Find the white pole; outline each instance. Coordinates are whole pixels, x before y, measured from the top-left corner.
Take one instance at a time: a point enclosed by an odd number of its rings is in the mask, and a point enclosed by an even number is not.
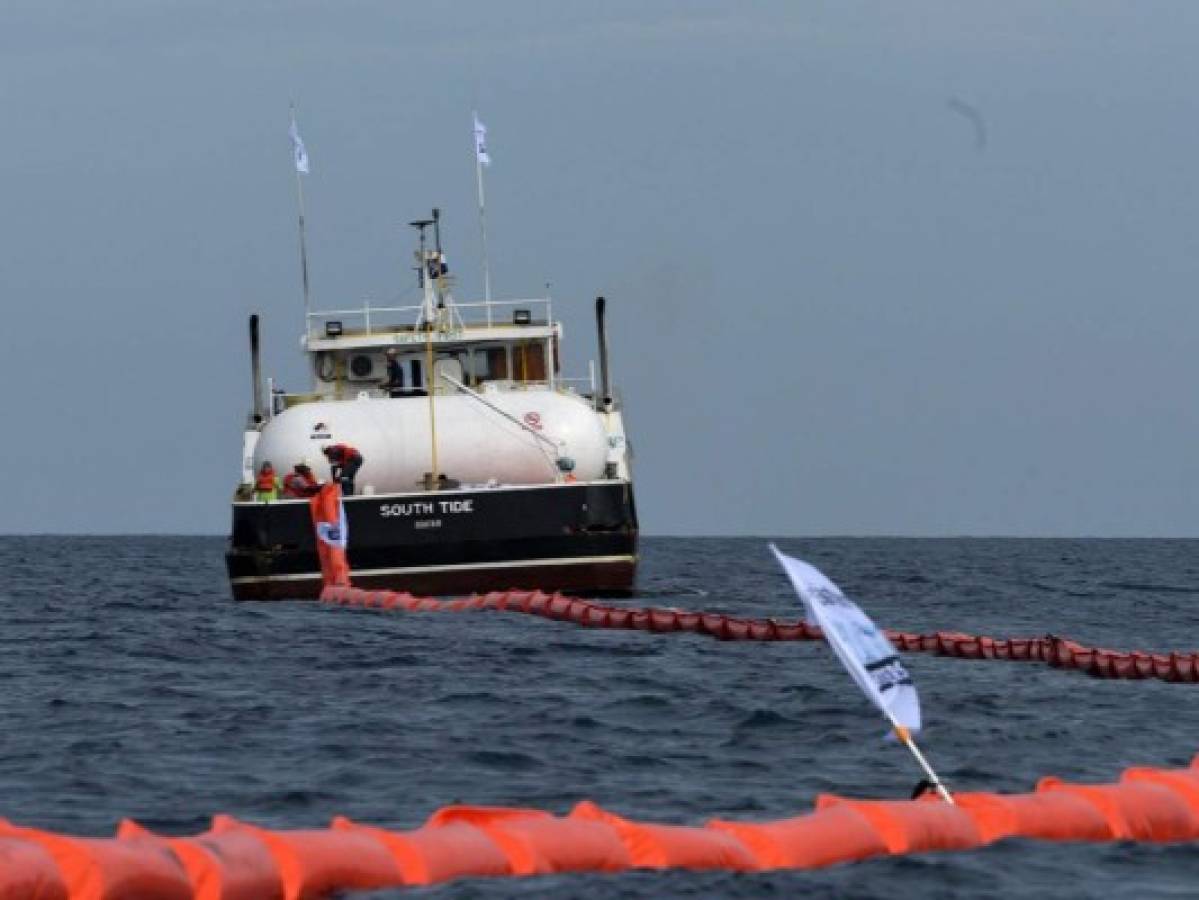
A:
[[[298,221],[299,225],[300,251],[305,318],[305,327],[308,328],[308,317],[311,311],[308,266],[307,262],[305,218],[301,173],[296,172],[299,213]]]
[[[477,185],[481,234],[484,281],[484,298],[488,306],[488,324],[490,324],[490,314],[491,290],[485,210],[485,203],[484,186],[481,162],[476,158]]]
[[[915,743],[908,729],[897,721],[888,711],[887,717],[893,727],[895,735],[907,746],[925,773],[929,781],[943,800],[951,805],[956,805],[952,797]]]
[[[305,314],[305,333],[307,334],[309,326],[309,318],[311,310],[310,301],[309,281],[306,246],[305,214],[301,172],[298,166],[295,167],[299,216],[298,218],[303,295]],[[293,103],[290,110],[292,126],[295,127],[295,108]]]
[[[487,306],[487,317],[488,325],[491,326],[491,291],[485,211],[485,197],[482,170],[482,163],[476,142],[475,154],[477,185],[477,194],[481,233],[482,255],[484,283],[484,299]],[[476,124],[478,120],[476,112],[475,117]]]

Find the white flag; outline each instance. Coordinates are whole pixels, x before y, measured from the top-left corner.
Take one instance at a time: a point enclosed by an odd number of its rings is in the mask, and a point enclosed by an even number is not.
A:
[[[483,167],[489,167],[491,160],[487,149],[486,140],[486,126],[478,120],[477,112],[474,115],[474,136],[477,160]]]
[[[858,606],[848,599],[835,584],[814,567],[800,560],[784,555],[771,543],[771,548],[786,572],[803,602],[808,620],[820,626],[828,643],[860,688],[889,719],[915,733],[922,727],[918,694],[912,680],[891,643]]]
[[[289,129],[289,134],[292,144],[295,168],[297,172],[309,174],[309,159],[303,142],[299,134],[297,124],[293,115]]]

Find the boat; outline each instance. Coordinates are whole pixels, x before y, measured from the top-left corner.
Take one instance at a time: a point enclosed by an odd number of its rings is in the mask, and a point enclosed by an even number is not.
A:
[[[322,449],[335,444],[351,445],[363,456],[350,494],[343,497],[353,582],[358,587],[440,595],[523,588],[617,597],[635,590],[638,530],[628,441],[620,399],[610,384],[604,297],[595,300],[599,360],[583,379],[562,376],[563,325],[554,319],[552,298],[501,300],[458,301],[441,246],[440,213],[411,223],[419,234],[415,256],[420,303],[410,306],[371,306],[306,312],[301,346],[311,368],[311,389],[289,394],[261,377],[259,317],[249,318],[253,401],[244,432],[241,476],[232,501],[232,526],[226,561],[232,596],[239,600],[317,598],[322,584],[308,500],[256,493],[256,477],[268,461],[280,476],[298,463],[307,463],[318,481],[333,477]],[[384,377],[392,360],[399,365],[400,378]]]

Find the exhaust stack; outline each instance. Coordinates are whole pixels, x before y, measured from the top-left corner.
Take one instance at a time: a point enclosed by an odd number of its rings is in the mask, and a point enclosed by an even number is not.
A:
[[[612,399],[605,322],[605,310],[606,302],[604,296],[598,296],[596,300],[595,308],[596,312],[599,359],[600,367],[600,388],[599,395],[595,398],[596,410],[603,412],[611,411],[612,406]]]
[[[253,399],[251,424],[255,426],[261,424],[264,418],[264,407],[263,403],[259,340],[259,318],[258,314],[252,314],[249,319],[251,364],[252,370],[252,377]]]

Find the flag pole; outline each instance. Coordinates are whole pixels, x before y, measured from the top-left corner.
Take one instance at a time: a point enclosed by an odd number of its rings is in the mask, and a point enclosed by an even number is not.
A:
[[[307,334],[311,309],[309,279],[306,246],[306,235],[305,212],[301,170],[297,163],[295,170],[298,204],[298,222],[302,284],[305,314],[305,331]],[[298,135],[295,117],[295,107],[293,102],[290,107],[290,116],[293,133]]]
[[[886,714],[892,726],[896,737],[907,746],[927,776],[928,780],[943,800],[951,805],[956,805],[955,801],[914,741],[908,728],[899,723],[888,710]]]
[[[481,235],[482,256],[484,283],[484,299],[487,305],[488,326],[491,324],[491,289],[485,211],[485,198],[482,168],[482,157],[479,151],[478,132],[479,123],[477,113],[474,113],[474,119],[476,130],[476,150],[475,154],[477,190]]]
[[[306,331],[308,326],[308,318],[311,313],[309,279],[306,246],[306,236],[304,204],[301,173],[297,170],[296,177],[299,215],[298,219],[303,293],[305,316],[305,325]]]
[[[481,162],[476,158],[477,187],[482,245],[482,254],[484,278],[484,300],[490,304],[491,294],[486,223],[485,214],[485,202],[484,187]]]

